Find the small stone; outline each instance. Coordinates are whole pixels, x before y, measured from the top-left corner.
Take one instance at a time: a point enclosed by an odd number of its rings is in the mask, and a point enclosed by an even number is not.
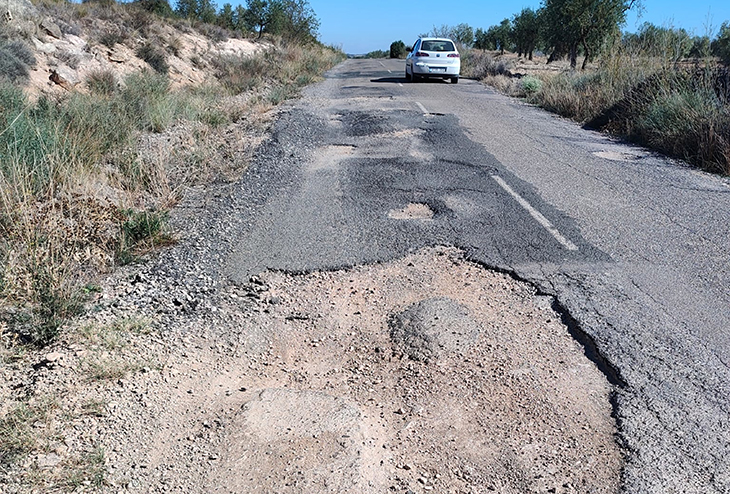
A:
[[[54,38],[61,39],[63,35],[60,28],[53,22],[48,18],[44,18],[39,25],[39,26],[43,31]]]
[[[64,358],[64,354],[59,352],[52,352],[45,355],[45,361],[51,363],[57,362],[59,360],[63,358]]]
[[[42,454],[37,455],[36,460],[36,465],[41,469],[47,469],[52,468],[58,465],[61,461],[60,456],[54,453],[51,453],[46,455]]]

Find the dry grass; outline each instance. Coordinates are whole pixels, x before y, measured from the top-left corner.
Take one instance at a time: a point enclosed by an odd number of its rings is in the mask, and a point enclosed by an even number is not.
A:
[[[93,72],[86,82],[89,93],[73,93],[61,101],[29,101],[17,87],[0,83],[0,149],[4,149],[0,169],[0,318],[19,339],[41,346],[55,340],[64,321],[78,313],[84,303],[84,287],[98,275],[173,240],[166,226],[167,211],[178,201],[187,183],[236,175],[219,164],[227,160],[219,152],[222,130],[233,123],[239,127],[248,120],[259,121],[261,113],[298,94],[299,88],[313,81],[342,58],[342,54],[317,45],[302,46],[280,43],[268,53],[217,60],[216,67],[221,83],[172,91],[166,75],[152,72],[135,73],[120,81],[110,72]],[[93,3],[68,6],[47,2],[44,9],[65,15],[66,23],[79,22],[93,11],[95,16],[122,19],[120,30],[154,31],[155,16],[116,4],[100,5]],[[162,134],[180,125],[193,134],[194,142],[171,150],[138,147],[154,141],[146,135]],[[164,52],[142,43],[139,48],[156,71],[165,73]]]
[[[231,94],[235,94],[263,87],[267,90],[269,99],[276,105],[289,98],[296,96],[300,88],[314,82],[327,70],[345,58],[343,54],[322,46],[312,45],[303,46],[280,42],[279,45],[265,53],[255,56],[226,56],[213,61],[218,79]]]
[[[0,473],[14,469],[18,463],[27,463],[22,472],[23,483],[29,492],[74,492],[78,487],[100,488],[105,486],[106,467],[104,450],[98,447],[65,456],[57,467],[50,469],[28,460],[31,455],[53,455],[62,442],[62,427],[66,420],[77,418],[66,416],[59,406],[58,397],[16,403],[0,420]],[[103,405],[97,402],[87,402],[86,407],[81,410],[82,415],[96,415]]]

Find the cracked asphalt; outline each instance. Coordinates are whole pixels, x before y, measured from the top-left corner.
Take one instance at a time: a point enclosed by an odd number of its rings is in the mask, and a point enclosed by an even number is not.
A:
[[[613,384],[613,407],[625,460],[620,487],[626,493],[730,493],[730,222],[730,181],[693,170],[687,166],[618,141],[499,94],[475,81],[406,83],[401,60],[347,60],[285,110],[270,139],[241,184],[237,207],[241,217],[235,252],[226,261],[228,277],[241,282],[265,270],[305,273],[389,261],[430,246],[455,246],[465,251],[468,259],[528,281],[558,301],[573,332]],[[394,213],[425,207],[430,214],[410,220]],[[577,248],[568,249],[559,236]]]

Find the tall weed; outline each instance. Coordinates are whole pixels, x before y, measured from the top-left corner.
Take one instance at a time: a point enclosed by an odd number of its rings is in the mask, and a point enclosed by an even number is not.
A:
[[[316,45],[303,46],[283,43],[269,51],[251,56],[224,56],[213,61],[217,76],[222,85],[233,95],[256,89],[267,88],[269,93],[268,98],[275,104],[295,96],[300,88],[312,82],[324,72],[346,58],[343,52]]]
[[[464,77],[469,77],[482,80],[490,76],[510,76],[513,63],[501,57],[494,58],[489,52],[475,49],[465,50],[462,54],[462,67],[461,72]]]

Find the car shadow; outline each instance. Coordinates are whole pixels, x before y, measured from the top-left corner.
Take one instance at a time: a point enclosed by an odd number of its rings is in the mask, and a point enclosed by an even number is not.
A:
[[[383,77],[385,78],[371,79],[370,82],[377,83],[412,83],[403,77]],[[435,83],[447,83],[448,85],[449,81],[441,78],[429,78],[421,79],[414,84]]]
[[[371,79],[370,82],[381,83],[400,83],[407,82],[407,80],[403,77],[383,77],[385,78]]]

